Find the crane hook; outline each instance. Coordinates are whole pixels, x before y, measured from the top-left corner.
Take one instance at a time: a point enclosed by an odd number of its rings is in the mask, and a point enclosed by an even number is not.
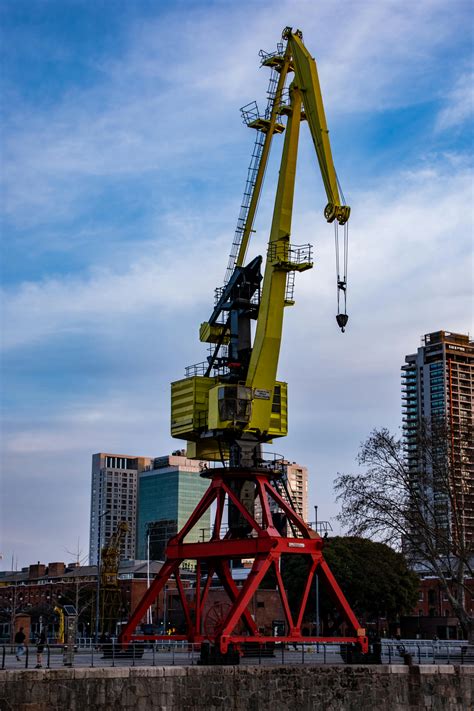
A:
[[[341,313],[336,315],[336,320],[338,325],[343,333],[345,332],[345,327],[347,323],[349,318],[347,314],[346,314]]]
[[[348,226],[347,221],[344,225],[344,236],[342,252],[343,274],[340,274],[340,257],[339,253],[340,247],[338,233],[338,226],[336,221],[335,224],[335,237],[336,259],[337,287],[337,311],[336,320],[338,325],[343,333],[345,332],[345,327],[348,321],[347,308],[347,268],[348,246]],[[343,308],[344,312],[341,312],[340,307],[340,300],[341,292],[343,297]]]

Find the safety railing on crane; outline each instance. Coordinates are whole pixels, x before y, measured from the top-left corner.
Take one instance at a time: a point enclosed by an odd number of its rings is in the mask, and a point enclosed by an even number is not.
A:
[[[205,374],[207,367],[207,362],[199,362],[185,367],[185,378],[189,378],[197,376],[202,376]]]
[[[252,124],[256,119],[261,118],[261,114],[259,110],[257,102],[255,100],[251,102],[240,108],[243,123],[248,126]]]
[[[275,59],[279,61],[283,60],[284,54],[284,42],[277,42],[277,50],[273,52],[267,52],[262,49],[258,52],[261,59],[261,66],[268,66],[270,60],[275,60]]]
[[[274,452],[264,451],[256,462],[256,466],[260,469],[270,470],[274,473],[276,477],[280,477],[285,474],[287,462],[283,455]],[[222,458],[217,455],[199,463],[201,471],[222,467]]]
[[[263,114],[260,110],[256,101],[251,102],[240,108],[243,123],[248,126],[255,126],[257,119],[269,119],[276,91],[276,81],[275,86],[267,92],[268,100],[268,104]],[[278,115],[284,113],[290,105],[290,97],[289,88],[287,87],[280,92],[278,99]]]
[[[220,357],[214,360],[212,367],[213,371],[213,376],[221,376],[229,374],[229,370],[226,364],[227,354],[227,347],[222,344],[220,353],[221,353]],[[185,367],[185,378],[190,378],[198,376],[206,376],[209,366],[209,361],[202,361]]]
[[[215,290],[215,294],[214,305],[216,306],[222,296],[224,291],[224,287],[216,287]],[[249,302],[254,305],[258,305],[260,302],[260,293],[258,289],[252,296]],[[225,314],[223,311],[223,315],[225,319]]]
[[[294,245],[280,241],[276,242],[270,242],[268,246],[267,256],[269,261],[274,263],[280,267],[292,271],[303,271],[313,266],[312,244],[298,245]]]

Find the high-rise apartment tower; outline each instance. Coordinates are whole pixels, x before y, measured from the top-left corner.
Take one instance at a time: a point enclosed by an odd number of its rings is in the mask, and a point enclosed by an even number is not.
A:
[[[448,493],[443,485],[436,491],[436,475],[432,479],[432,493],[436,524],[442,530],[451,532],[455,507],[458,521],[462,520],[462,535],[472,540],[474,536],[474,444],[472,440],[474,386],[474,343],[469,336],[443,331],[426,334],[422,339],[422,344],[415,354],[406,356],[402,371],[403,425],[408,465],[416,477],[424,467],[419,435],[421,427],[429,427],[443,433],[444,442],[436,441],[434,451],[444,458],[451,483]]]
[[[92,462],[92,476],[89,561],[92,566],[97,564],[99,550],[110,538],[115,531],[119,522],[124,520],[128,525],[129,530],[122,542],[121,559],[134,559],[136,554],[137,501],[138,491],[138,479],[140,472],[150,466],[151,458],[109,453],[98,453],[93,455]]]
[[[306,522],[308,521],[308,471],[306,467],[296,463],[286,461],[284,464],[284,478],[295,510],[302,519]]]

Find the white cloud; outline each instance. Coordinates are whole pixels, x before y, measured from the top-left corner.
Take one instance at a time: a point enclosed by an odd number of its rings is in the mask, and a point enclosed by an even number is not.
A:
[[[182,314],[185,309],[193,309],[200,304],[206,306],[215,286],[222,280],[224,256],[228,241],[219,236],[202,243],[185,240],[180,244],[177,237],[174,246],[154,242],[147,253],[132,261],[119,271],[108,268],[94,268],[85,276],[67,276],[63,278],[47,278],[43,281],[28,282],[4,291],[2,297],[4,326],[2,346],[5,350],[36,344],[49,337],[80,332],[86,334],[116,330],[118,320],[124,329],[126,322],[133,322],[134,318],[149,315],[152,310],[156,326],[160,320],[173,314]],[[200,262],[204,251],[206,255],[206,273],[210,279],[205,280],[196,265]]]
[[[118,181],[125,177],[137,179],[147,174],[150,186],[156,179],[191,171],[206,152],[210,156],[231,154],[240,141],[247,146],[246,132],[238,133],[238,107],[257,97],[263,105],[267,76],[266,70],[257,71],[259,47],[272,51],[288,19],[304,29],[309,48],[317,56],[328,114],[356,111],[366,112],[418,103],[439,90],[431,85],[439,63],[435,55],[457,34],[466,15],[462,3],[453,8],[437,1],[401,5],[396,2],[339,4],[338,13],[346,20],[337,22],[337,33],[325,29],[335,23],[333,3],[315,7],[313,2],[287,2],[276,9],[267,2],[252,6],[252,32],[248,32],[248,8],[215,7],[212,12],[202,11],[192,12],[184,26],[182,12],[132,25],[123,55],[102,63],[101,81],[87,89],[72,84],[56,107],[19,107],[6,133],[6,165],[8,169],[4,201],[6,211],[15,222],[28,225],[87,212],[89,196],[102,187],[96,180]],[[440,121],[452,121],[455,113],[461,111],[461,89],[457,106]]]
[[[446,97],[444,106],[437,116],[435,126],[438,131],[443,131],[461,126],[470,120],[472,121],[474,105],[474,76],[472,72],[466,72],[459,77],[455,85]]]
[[[14,429],[5,435],[5,452],[7,456],[19,458],[22,462],[30,460],[32,456],[52,457],[60,455],[83,456],[85,451],[92,452],[106,450],[152,456],[160,441],[168,443],[168,425],[165,408],[157,406],[151,400],[142,398],[142,393],[136,395],[140,407],[130,407],[130,399],[133,389],[133,384],[131,389],[109,393],[92,394],[77,396],[73,403],[67,399],[52,412],[42,414],[43,419],[23,429],[18,430]],[[155,440],[150,454],[150,443],[144,453],[140,447],[144,445],[144,431],[149,441]],[[152,435],[158,428],[161,432],[157,440]],[[25,469],[22,476],[30,476],[32,472]]]
[[[452,292],[457,299],[462,291],[465,299],[473,285],[469,278],[469,260],[472,247],[466,223],[466,213],[457,209],[460,204],[469,204],[472,176],[461,169],[456,173],[424,168],[417,171],[389,176],[376,191],[353,192],[354,207],[350,224],[351,245],[349,299],[364,308],[371,309],[383,300],[385,316],[396,320],[402,304],[410,311],[408,304],[414,291],[431,304],[440,297],[448,305]],[[180,214],[167,220],[170,231],[170,244],[151,243],[146,252],[119,271],[111,268],[94,268],[86,277],[72,276],[22,284],[5,291],[3,297],[5,329],[3,347],[7,349],[34,344],[54,334],[73,332],[107,331],[111,323],[115,329],[118,319],[124,324],[144,317],[162,321],[201,308],[211,308],[210,299],[214,286],[220,282],[228,248],[228,235],[190,234],[189,226],[197,223],[200,216],[187,213],[184,207]],[[332,232],[319,214],[307,213],[295,220],[294,242],[312,241],[315,224],[320,226],[320,236],[316,249],[318,272],[317,281],[304,277],[297,281],[297,294],[314,296],[316,290],[319,298],[332,299],[335,281]],[[443,284],[446,288],[438,289],[436,284]]]

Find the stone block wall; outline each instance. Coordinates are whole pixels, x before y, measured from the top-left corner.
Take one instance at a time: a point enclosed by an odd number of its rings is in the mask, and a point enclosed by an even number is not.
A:
[[[0,671],[0,711],[102,711],[118,708],[131,711],[218,711],[282,711],[286,709],[293,711],[360,711],[364,709],[387,711],[419,711],[424,708],[433,711],[463,711],[474,708],[474,667],[455,667],[451,665],[395,666],[382,665],[305,666],[178,667],[92,668]]]

